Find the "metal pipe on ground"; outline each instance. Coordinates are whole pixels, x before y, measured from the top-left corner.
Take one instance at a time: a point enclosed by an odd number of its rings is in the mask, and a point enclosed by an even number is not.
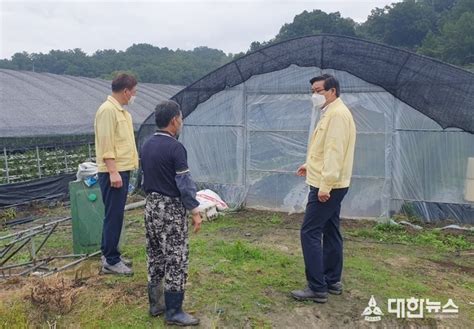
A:
[[[24,230],[8,235],[0,237],[0,240],[9,239],[7,238],[15,237],[21,234],[29,232],[36,230],[42,229],[43,230],[47,227],[53,225],[57,224],[55,223],[60,223],[71,219],[71,217],[64,217],[64,218],[41,225],[28,229]]]
[[[44,274],[40,277],[46,277],[56,273],[62,271],[75,265],[87,259],[98,255],[101,254],[101,251],[97,251],[95,252],[87,255],[79,259],[61,267],[54,270],[50,272]]]
[[[146,202],[145,200],[141,200],[143,201],[134,202],[136,203],[127,204],[124,209],[126,210],[130,210],[135,209],[140,207],[145,206]]]

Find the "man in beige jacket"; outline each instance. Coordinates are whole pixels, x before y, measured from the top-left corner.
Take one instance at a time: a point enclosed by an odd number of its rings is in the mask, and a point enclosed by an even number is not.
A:
[[[341,278],[343,263],[343,243],[339,228],[341,203],[349,188],[352,172],[356,134],[355,124],[351,113],[340,98],[340,86],[336,78],[327,74],[310,79],[313,94],[312,98],[315,107],[321,111],[321,117],[311,137],[308,147],[306,163],[299,167],[297,171],[297,176],[306,176],[306,182],[310,187],[304,220],[301,229],[301,240],[305,266],[306,279],[308,284],[306,288],[302,290],[292,291],[292,296],[298,300],[310,300],[324,304],[328,298],[328,292],[334,294],[342,294]]]
[[[96,161],[98,165],[98,178],[105,209],[101,247],[102,253],[103,273],[132,275],[131,262],[122,257],[118,248],[124,217],[124,209],[127,197],[130,172],[138,168],[138,155],[135,141],[132,118],[129,112],[123,106],[132,104],[136,96],[137,90],[137,81],[132,75],[121,74],[112,81],[112,95],[108,96],[106,101],[100,106],[96,114],[94,127],[95,133]]]

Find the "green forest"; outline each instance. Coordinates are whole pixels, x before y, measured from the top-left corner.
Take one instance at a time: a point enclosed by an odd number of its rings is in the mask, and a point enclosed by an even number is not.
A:
[[[236,54],[227,54],[221,50],[204,47],[199,47],[192,50],[173,50],[166,47],[162,48],[148,44],[134,44],[124,51],[117,51],[112,49],[98,50],[90,56],[78,48],[71,50],[51,50],[48,54],[20,52],[15,54],[9,59],[0,60],[0,68],[41,72],[110,79],[118,72],[130,72],[137,76],[140,82],[187,85],[226,63],[247,53],[278,42],[301,36],[325,33],[357,37],[397,47],[435,58],[474,71],[474,0],[406,0],[380,8],[373,9],[365,22],[359,23],[347,17],[342,17],[339,12],[327,13],[320,10],[304,11],[294,17],[293,22],[284,24],[272,40],[255,41],[251,43],[248,49]]]

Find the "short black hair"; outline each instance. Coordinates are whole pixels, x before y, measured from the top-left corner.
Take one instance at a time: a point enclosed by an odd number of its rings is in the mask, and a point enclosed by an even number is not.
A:
[[[167,127],[173,118],[181,114],[181,109],[179,104],[171,100],[161,102],[156,106],[155,111],[155,122],[158,128],[161,129]]]
[[[328,91],[329,90],[333,88],[337,89],[336,90],[336,96],[339,97],[340,95],[340,86],[338,80],[333,76],[329,74],[322,74],[324,75],[313,77],[314,78],[310,79],[310,83],[311,85],[315,82],[320,81],[324,81],[324,90]]]
[[[115,92],[119,92],[125,89],[129,89],[130,90],[137,85],[137,81],[135,77],[131,75],[123,73],[115,77],[112,82],[112,91]]]

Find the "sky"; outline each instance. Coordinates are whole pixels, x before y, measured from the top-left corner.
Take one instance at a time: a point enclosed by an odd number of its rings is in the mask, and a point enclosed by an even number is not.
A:
[[[191,0],[158,0],[116,1],[106,0],[100,1],[80,0],[44,1],[38,0],[16,1],[0,0],[0,59],[9,58],[16,52],[47,53],[51,50],[65,50],[79,48],[91,56],[96,50],[108,49],[125,50],[133,44],[146,43],[163,48],[191,50],[196,47],[203,46],[220,49],[227,53],[237,53],[248,50],[252,41],[267,41],[274,37],[284,23],[291,23],[295,15],[307,10],[319,9],[328,13],[339,11],[343,17],[350,17],[357,22],[364,22],[372,9],[390,4],[397,0],[342,0],[320,1],[278,0],[227,0],[213,1]]]

